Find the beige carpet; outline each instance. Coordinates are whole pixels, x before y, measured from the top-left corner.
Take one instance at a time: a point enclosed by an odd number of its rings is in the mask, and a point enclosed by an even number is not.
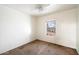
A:
[[[17,48],[4,53],[1,55],[77,55],[77,51],[74,49],[70,49],[72,48],[65,47],[51,43],[46,42],[38,40],[36,40],[30,43]]]

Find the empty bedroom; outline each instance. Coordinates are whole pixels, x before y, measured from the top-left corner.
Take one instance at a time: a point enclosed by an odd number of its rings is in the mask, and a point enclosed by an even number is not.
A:
[[[78,55],[79,51],[79,43],[78,45],[79,41],[78,36],[79,30],[78,32],[79,28],[79,5],[77,4],[0,4],[0,55]]]

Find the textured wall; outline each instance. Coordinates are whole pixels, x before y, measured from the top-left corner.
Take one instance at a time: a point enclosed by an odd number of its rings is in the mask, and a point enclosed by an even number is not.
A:
[[[34,38],[35,40],[34,35],[31,34],[34,34],[33,27],[34,25],[32,24],[34,24],[31,16],[29,15],[24,14],[20,12],[6,7],[0,6],[0,53],[2,53],[11,49],[13,49],[17,47],[27,43],[33,40]]]
[[[52,14],[54,13],[46,15],[39,17],[38,18],[37,23],[38,21],[37,25],[38,23],[37,30],[37,34],[38,32],[37,36],[38,34],[37,38],[42,40],[54,43],[65,46],[73,48],[76,48],[76,9],[69,9],[71,10],[66,10],[59,12]],[[48,20],[53,20],[56,19],[56,36],[47,36],[46,33],[47,33],[46,30],[47,32],[46,27],[47,29],[46,25]]]

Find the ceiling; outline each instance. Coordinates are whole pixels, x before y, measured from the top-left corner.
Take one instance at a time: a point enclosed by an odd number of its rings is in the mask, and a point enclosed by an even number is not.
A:
[[[8,7],[19,11],[24,13],[37,16],[46,14],[55,12],[63,10],[75,8],[77,5],[75,4],[42,4],[43,8],[44,9],[40,11],[40,9],[39,11],[37,7],[36,9],[36,5],[39,5],[37,4],[3,4],[2,6]]]

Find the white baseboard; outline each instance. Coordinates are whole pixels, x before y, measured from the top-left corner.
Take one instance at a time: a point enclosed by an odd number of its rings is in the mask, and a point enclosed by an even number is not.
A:
[[[21,46],[29,43],[37,39],[32,39],[31,41],[25,42],[22,44],[12,48],[4,51],[0,53],[1,54],[11,50],[17,48]]]
[[[59,44],[55,42],[51,42],[46,40],[38,39],[36,40],[39,40],[51,43],[59,45],[70,48],[75,49],[77,48],[70,47],[65,45]]]

